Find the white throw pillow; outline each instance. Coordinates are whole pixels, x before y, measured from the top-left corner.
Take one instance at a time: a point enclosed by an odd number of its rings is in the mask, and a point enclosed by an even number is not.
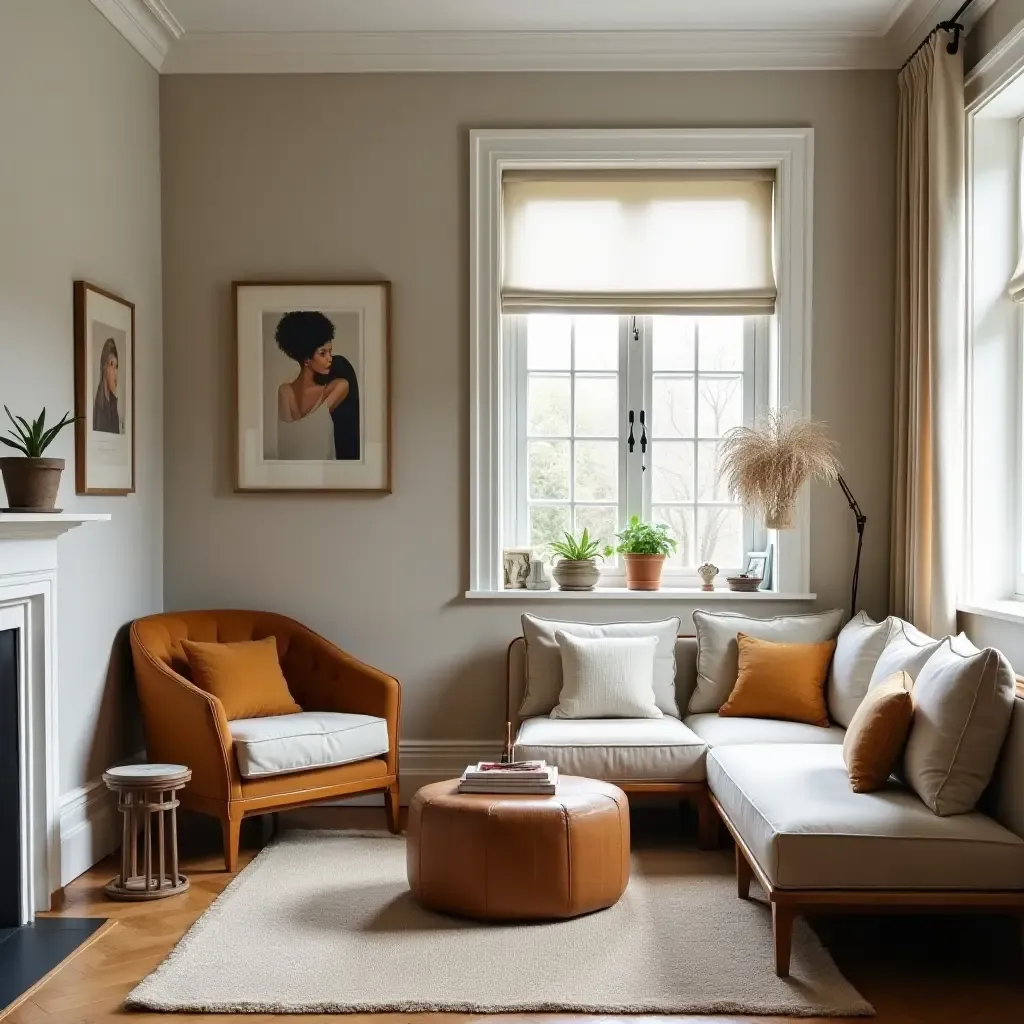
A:
[[[1011,720],[1016,690],[1014,671],[1004,656],[993,648],[967,655],[954,649],[954,638],[946,638],[920,671],[913,688],[914,718],[904,757],[904,778],[933,812],[942,816],[971,812],[991,780]]]
[[[893,618],[894,626],[888,642],[877,661],[871,675],[869,689],[873,688],[887,679],[896,672],[903,671],[908,673],[912,680],[916,680],[925,664],[942,645],[943,640],[933,638],[916,629],[913,625],[899,618]]]
[[[680,625],[678,616],[658,621],[596,624],[554,621],[524,613],[522,617],[523,634],[526,640],[526,689],[519,711],[522,718],[549,714],[559,701],[563,682],[561,657],[555,635],[558,631],[586,639],[613,637],[623,638],[653,636],[658,638],[654,678],[655,702],[662,712],[676,718],[680,717],[675,688],[675,647]]]
[[[583,639],[558,630],[556,637],[561,659],[563,680],[559,702],[549,715],[553,718],[582,719],[609,718],[663,718],[662,712],[655,704],[654,681],[655,661],[659,640],[653,637]]]
[[[875,666],[888,642],[894,624],[890,617],[877,624],[862,611],[849,621],[839,633],[830,671],[827,694],[829,714],[833,720],[844,727],[848,727],[867,692]]]
[[[717,712],[728,698],[736,683],[738,672],[737,633],[741,632],[753,638],[780,643],[812,644],[825,642],[835,638],[843,619],[843,609],[821,613],[767,618],[758,618],[732,613],[715,613],[699,610],[693,613],[697,642],[697,684],[689,703],[689,712],[693,714]]]

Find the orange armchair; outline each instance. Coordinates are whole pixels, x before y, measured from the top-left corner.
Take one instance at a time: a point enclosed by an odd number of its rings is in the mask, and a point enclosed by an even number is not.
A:
[[[389,830],[398,832],[399,808],[398,740],[401,692],[398,680],[364,664],[292,619],[273,613],[233,610],[218,610],[157,614],[133,622],[130,637],[148,756],[153,761],[185,764],[192,769],[192,780],[180,795],[181,806],[221,819],[227,870],[237,870],[240,825],[244,817],[312,804],[341,796],[383,791]],[[282,668],[294,700],[305,710],[370,715],[387,720],[388,753],[353,763],[251,779],[241,777],[222,701],[193,685],[181,641],[230,642],[261,639],[274,636]]]

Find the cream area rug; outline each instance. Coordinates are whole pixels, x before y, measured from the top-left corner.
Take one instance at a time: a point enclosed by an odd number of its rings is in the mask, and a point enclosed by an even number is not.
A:
[[[514,925],[475,923],[425,911],[413,902],[406,884],[405,843],[401,837],[318,831],[290,831],[264,850],[239,876],[183,938],[164,963],[128,996],[127,1008],[160,1011],[283,1013],[416,1012],[735,1013],[811,1016],[872,1014],[872,1008],[847,981],[804,921],[797,921],[789,980],[774,975],[770,910],[765,903],[737,899],[731,857],[683,848],[635,852],[629,888],[614,908],[565,922]]]

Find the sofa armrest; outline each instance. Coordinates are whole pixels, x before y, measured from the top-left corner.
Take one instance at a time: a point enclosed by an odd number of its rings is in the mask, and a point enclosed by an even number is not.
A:
[[[143,717],[147,754],[150,761],[184,764],[192,770],[192,779],[187,787],[195,794],[212,799],[228,801],[241,798],[240,778],[233,755],[231,735],[222,703],[215,697],[197,687],[152,654],[137,635],[132,626],[131,643],[136,680]]]
[[[360,714],[383,718],[387,720],[389,741],[388,766],[391,773],[397,773],[400,711],[401,707],[401,685],[397,679],[360,661],[312,631],[303,629],[291,636],[282,664],[292,695],[304,710]]]

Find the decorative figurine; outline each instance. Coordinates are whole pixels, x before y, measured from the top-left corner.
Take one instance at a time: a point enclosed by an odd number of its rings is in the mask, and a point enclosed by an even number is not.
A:
[[[701,589],[703,591],[712,591],[715,589],[714,584],[714,580],[720,571],[718,567],[710,563],[705,563],[699,567],[697,571],[703,582]]]

